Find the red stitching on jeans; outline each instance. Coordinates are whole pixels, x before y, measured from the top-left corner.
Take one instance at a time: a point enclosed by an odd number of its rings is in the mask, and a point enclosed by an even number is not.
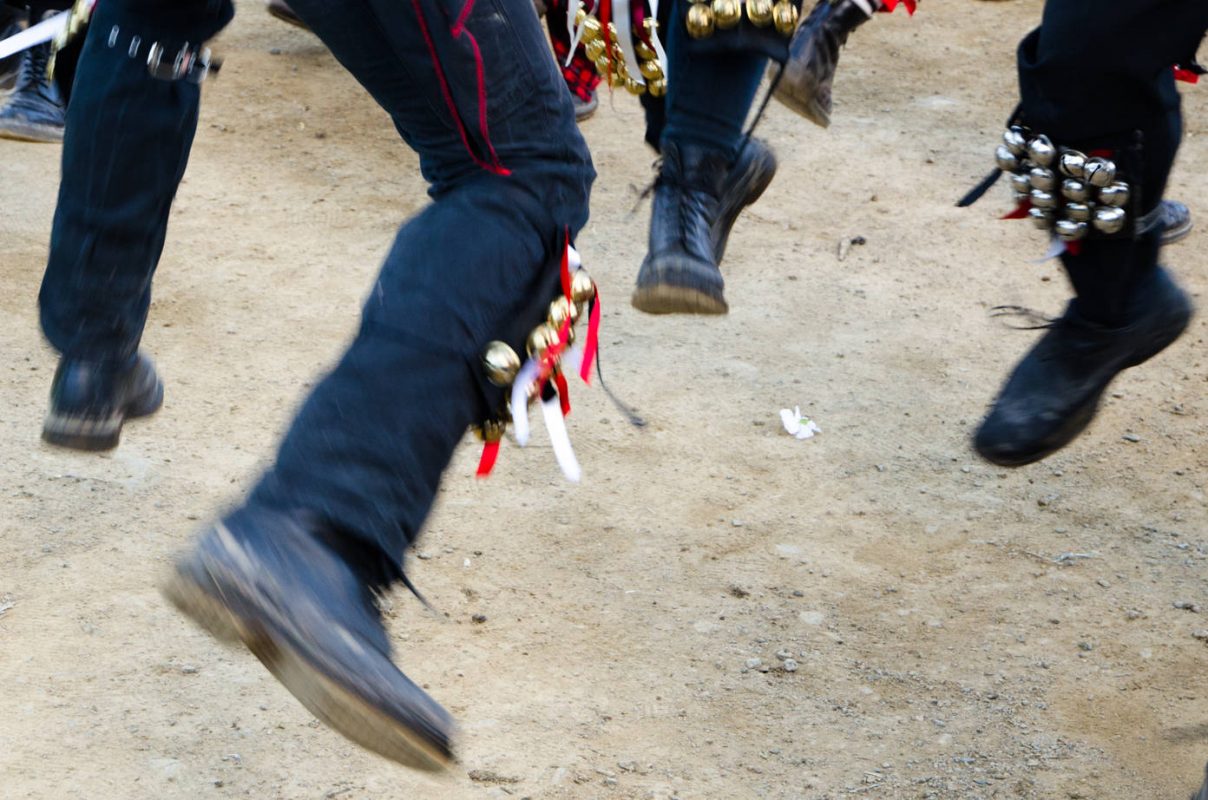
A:
[[[477,68],[480,120],[480,125],[493,161],[489,164],[477,156],[472,147],[463,122],[455,104],[434,43],[427,25],[419,0],[411,0],[413,5],[422,34],[435,70],[442,95],[452,115],[463,145],[476,165],[495,174],[506,175],[512,174],[500,162],[489,139],[486,126],[486,96],[481,55],[472,35],[470,37],[477,64]],[[458,35],[475,0],[468,0],[454,28],[454,36]]]

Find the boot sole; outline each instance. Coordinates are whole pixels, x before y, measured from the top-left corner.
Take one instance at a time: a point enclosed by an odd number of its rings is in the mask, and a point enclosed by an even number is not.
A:
[[[26,142],[51,144],[62,143],[65,130],[61,127],[32,124],[23,124],[10,121],[0,124],[0,138]]]
[[[1193,230],[1194,224],[1192,220],[1188,219],[1185,223],[1177,227],[1164,230],[1160,237],[1161,245],[1164,246],[1175,244],[1187,238]]]
[[[667,284],[659,284],[635,289],[631,299],[632,306],[638,310],[650,314],[674,314],[723,315],[728,313],[728,304],[723,300],[695,289]]]
[[[307,650],[277,625],[267,604],[259,604],[234,586],[224,587],[207,568],[203,580],[181,564],[160,590],[174,606],[217,639],[225,643],[244,645],[305,708],[326,725],[360,746],[405,766],[431,772],[442,771],[453,763],[452,757],[400,721],[386,714],[353,690],[333,679]],[[255,609],[258,614],[240,613],[239,608]]]
[[[119,444],[124,421],[149,416],[163,407],[163,388],[161,383],[152,398],[142,403],[134,405],[108,418],[100,419],[93,417],[57,413],[52,410],[46,417],[42,433],[42,440],[49,444],[70,449],[92,452],[111,450]]]
[[[310,32],[310,27],[304,23],[302,19],[296,16],[277,9],[270,5],[267,8],[268,13],[276,19],[292,26],[298,29]]]

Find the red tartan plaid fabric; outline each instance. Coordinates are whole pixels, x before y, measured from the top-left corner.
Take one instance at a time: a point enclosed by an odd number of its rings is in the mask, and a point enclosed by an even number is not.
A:
[[[570,35],[566,25],[566,0],[551,0],[546,17],[547,26],[558,65],[571,92],[584,101],[590,100],[601,79],[592,62],[587,58],[582,45],[578,46],[570,64],[566,65],[567,55],[569,51]]]

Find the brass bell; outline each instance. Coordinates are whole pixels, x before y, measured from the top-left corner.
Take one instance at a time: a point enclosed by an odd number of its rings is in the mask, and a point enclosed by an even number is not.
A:
[[[716,28],[724,30],[733,28],[741,22],[742,14],[742,8],[740,0],[712,0],[712,7]]]
[[[995,161],[999,169],[1005,172],[1014,172],[1020,168],[1020,158],[1005,145],[1000,145],[996,148],[995,155]]]
[[[611,88],[620,88],[624,87],[627,76],[624,72],[624,65],[619,63],[615,63],[612,70],[609,75],[608,83]]]
[[[1053,222],[1053,213],[1049,210],[1034,207],[1029,210],[1028,215],[1036,228],[1044,230],[1051,229]]]
[[[572,300],[576,303],[584,303],[594,298],[596,293],[595,284],[585,270],[579,269],[573,274],[571,282],[571,292]]]
[[[489,443],[495,443],[502,440],[506,427],[506,422],[501,420],[487,420],[474,427],[475,432],[480,440]]]
[[[1083,222],[1077,222],[1066,219],[1062,219],[1057,221],[1054,227],[1055,234],[1063,241],[1068,242],[1081,240],[1088,234],[1088,225]]]
[[[635,45],[635,51],[639,58],[646,60],[658,60],[658,53],[649,45],[639,39]]]
[[[1066,204],[1065,209],[1066,218],[1076,222],[1088,222],[1092,219],[1094,212],[1090,205],[1082,202],[1071,202]]]
[[[1054,209],[1058,204],[1058,199],[1052,193],[1037,189],[1033,189],[1030,194],[1030,199],[1033,206],[1042,209]]]
[[[606,46],[603,41],[597,38],[587,42],[584,46],[584,51],[588,59],[594,62],[598,61],[601,57],[605,55],[606,50]]]
[[[639,96],[645,93],[646,89],[646,85],[630,76],[625,77],[624,86],[626,91],[632,95]]]
[[[773,11],[773,0],[746,0],[745,7],[747,16],[751,23],[758,27],[765,27],[772,23]]]
[[[1086,182],[1097,188],[1104,188],[1109,186],[1115,181],[1116,173],[1116,167],[1113,162],[1100,158],[1091,158],[1087,160],[1084,170]]]
[[[1010,173],[1010,181],[1011,187],[1015,193],[1027,195],[1030,191],[1032,187],[1029,176],[1016,173]]]
[[[529,356],[539,360],[543,358],[549,348],[559,343],[558,331],[547,323],[542,323],[532,330],[526,344],[526,349]]]
[[[578,307],[564,296],[557,298],[551,302],[548,315],[547,320],[556,330],[560,330],[564,322],[569,319],[572,325],[578,321],[580,314]]]
[[[1090,189],[1083,181],[1072,178],[1068,178],[1062,182],[1062,195],[1068,200],[1075,202],[1087,202],[1090,198]]]
[[[1007,147],[1011,153],[1017,156],[1023,156],[1026,152],[1027,142],[1021,130],[1017,128],[1011,128],[1004,132],[1003,137],[1003,145]]]
[[[786,36],[790,36],[795,31],[798,18],[798,11],[797,7],[787,0],[778,0],[773,7],[773,21],[778,32]]]
[[[607,27],[608,41],[614,43],[618,41],[618,34],[617,29],[614,23],[610,22]]]
[[[666,91],[666,84],[665,79],[653,80],[647,84],[647,89],[650,95],[657,98],[665,95]]]
[[[657,60],[642,60],[640,63],[640,71],[643,78],[648,81],[661,80],[664,76],[662,68]]]
[[[601,24],[598,18],[591,16],[582,23],[582,31],[580,39],[584,44],[601,40]]]
[[[609,54],[612,59],[621,63],[626,63],[625,53],[620,44],[614,41],[610,48]]]
[[[1084,170],[1087,160],[1086,155],[1074,150],[1067,150],[1062,152],[1059,158],[1059,170],[1064,176],[1072,178],[1080,178],[1084,177]]]
[[[688,10],[686,20],[686,25],[689,35],[694,38],[705,38],[711,36],[714,30],[714,21],[712,9],[706,3],[693,3]]]
[[[646,35],[646,38],[652,41],[656,35],[659,27],[659,24],[656,18],[652,17],[648,17],[643,20],[643,30]]]
[[[482,363],[488,379],[492,384],[501,387],[509,386],[514,380],[521,366],[520,358],[511,347],[504,342],[496,340],[488,343],[482,355]]]
[[[1029,181],[1032,187],[1038,189],[1048,192],[1054,191],[1057,187],[1057,179],[1054,173],[1050,170],[1043,167],[1033,167],[1029,173]]]
[[[1101,189],[1098,195],[1099,202],[1106,206],[1115,207],[1122,207],[1128,204],[1130,196],[1130,186],[1126,183],[1120,182],[1116,182],[1108,186]]]
[[[598,74],[602,76],[606,75],[611,72],[611,63],[606,55],[601,55],[599,58],[595,59],[594,63]]]
[[[1118,233],[1124,228],[1127,215],[1123,209],[1114,207],[1100,207],[1095,212],[1093,223],[1096,230],[1109,235]]]
[[[588,17],[586,10],[581,7],[575,13],[574,21],[576,27],[582,27]]]

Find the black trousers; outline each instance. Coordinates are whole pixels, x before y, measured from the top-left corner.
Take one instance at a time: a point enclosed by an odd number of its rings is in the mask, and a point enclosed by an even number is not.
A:
[[[486,385],[478,359],[486,342],[501,338],[520,348],[525,334],[542,319],[557,286],[564,230],[575,234],[585,223],[594,172],[567,93],[529,0],[290,0],[294,9],[391,116],[402,138],[418,152],[433,202],[401,228],[364,307],[361,330],[335,369],[317,385],[290,428],[275,463],[250,494],[249,507],[310,511],[401,567],[404,550],[418,533],[430,509],[441,475],[468,426],[500,407],[500,392]],[[230,0],[102,0],[86,40],[68,113],[61,188],[40,302],[45,336],[67,357],[122,362],[136,353],[146,317],[152,277],[164,240],[171,202],[182,175],[196,125],[199,87],[186,81],[162,81],[148,76],[145,47],[158,40],[172,54],[181,42],[201,43],[231,18]]]
[[[1047,0],[1041,25],[1021,42],[1018,53],[1022,120],[1035,131],[1047,134],[1056,143],[1084,151],[1109,150],[1138,195],[1137,214],[1147,213],[1161,201],[1182,133],[1182,116],[1172,68],[1175,63],[1190,63],[1208,28],[1208,2],[1199,0]],[[1078,254],[1061,257],[1076,291],[1081,312],[1106,325],[1122,323],[1131,284],[1158,261],[1158,245],[1156,232],[1135,240],[1087,240]]]

